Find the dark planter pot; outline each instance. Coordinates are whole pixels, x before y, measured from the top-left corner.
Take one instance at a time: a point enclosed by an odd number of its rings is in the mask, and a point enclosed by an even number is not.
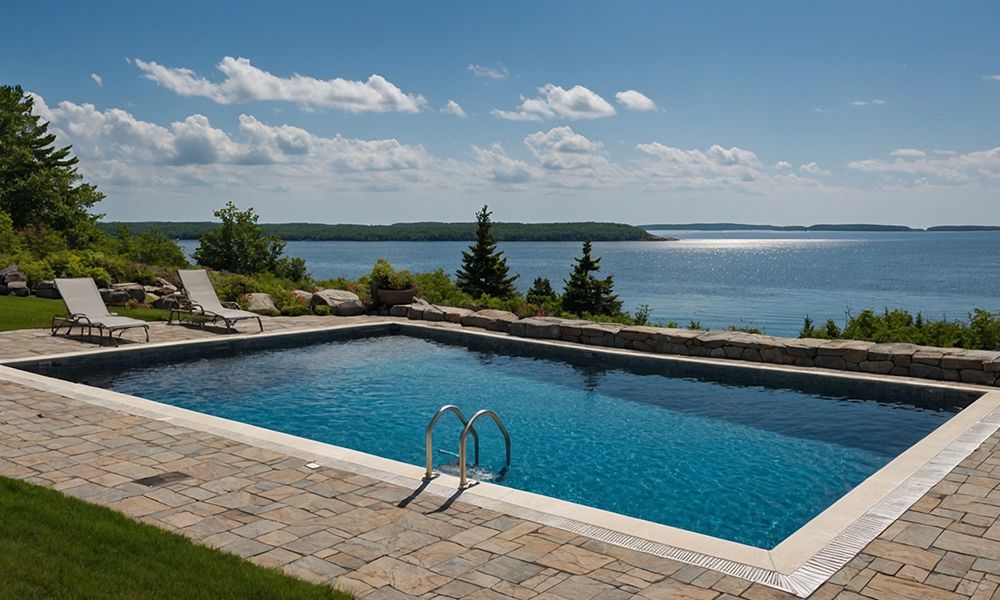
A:
[[[390,305],[411,304],[416,293],[416,288],[410,288],[403,290],[394,290],[377,288],[375,291],[380,303],[386,305]]]

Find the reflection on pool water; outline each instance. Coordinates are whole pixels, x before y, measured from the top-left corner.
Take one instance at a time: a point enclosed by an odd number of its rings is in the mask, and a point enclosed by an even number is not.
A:
[[[503,419],[513,439],[512,467],[500,484],[769,549],[950,417],[952,413],[841,395],[595,368],[591,361],[581,364],[479,351],[406,336],[385,336],[87,375],[84,382],[166,403],[418,465],[424,464],[424,427],[440,406],[455,403],[468,415],[481,408],[495,409]],[[492,423],[479,422],[483,468],[497,470],[503,463],[503,439]],[[434,433],[440,463],[453,462],[460,428],[454,418],[444,418]]]

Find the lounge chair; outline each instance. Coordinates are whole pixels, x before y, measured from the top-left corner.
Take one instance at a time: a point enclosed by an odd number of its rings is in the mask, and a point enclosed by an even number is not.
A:
[[[229,302],[225,303],[220,302],[206,271],[202,269],[196,270],[179,270],[178,273],[182,283],[183,290],[187,298],[187,304],[171,309],[168,318],[168,324],[172,324],[175,314],[180,324],[182,315],[187,314],[202,324],[208,322],[223,321],[229,331],[234,331],[234,325],[237,321],[256,319],[261,332],[263,332],[263,325],[259,315],[251,312],[240,310],[237,304]]]
[[[51,334],[56,335],[61,327],[65,326],[67,335],[71,334],[74,327],[79,326],[82,334],[85,328],[90,336],[97,328],[102,346],[104,343],[104,332],[108,333],[107,339],[111,344],[118,345],[113,335],[117,332],[119,340],[126,329],[143,328],[147,343],[149,339],[149,325],[143,321],[118,315],[109,311],[103,301],[97,286],[92,278],[55,278],[55,284],[67,308],[69,315],[65,317],[52,317]]]

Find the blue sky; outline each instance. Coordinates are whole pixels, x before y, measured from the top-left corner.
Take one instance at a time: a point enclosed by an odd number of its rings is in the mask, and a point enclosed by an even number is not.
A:
[[[74,143],[85,175],[109,195],[100,208],[113,219],[205,219],[228,199],[257,209],[266,220],[381,223],[411,220],[465,220],[486,201],[502,220],[614,220],[630,222],[736,221],[771,222],[1000,223],[1000,7],[998,2],[903,2],[696,2],[314,3],[55,3],[19,3],[4,10],[14,27],[0,40],[0,71],[4,83],[18,83],[37,96],[38,107],[65,143]]]

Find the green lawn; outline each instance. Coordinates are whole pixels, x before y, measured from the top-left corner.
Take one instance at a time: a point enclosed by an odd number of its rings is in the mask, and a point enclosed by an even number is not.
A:
[[[203,598],[222,599],[309,599],[350,600],[350,596],[326,586],[315,585],[253,564],[238,557],[197,545],[183,537],[130,519],[109,509],[89,504],[48,489],[0,476],[0,599],[68,599],[72,598],[171,599]]]
[[[66,309],[62,300],[54,300],[39,298],[33,296],[25,297],[0,296],[0,331],[7,331],[30,328],[48,328],[51,324],[52,317],[58,315],[66,315]],[[147,321],[166,321],[168,316],[168,311],[162,309],[144,308],[130,309],[119,307],[109,307],[110,311],[126,316]]]

